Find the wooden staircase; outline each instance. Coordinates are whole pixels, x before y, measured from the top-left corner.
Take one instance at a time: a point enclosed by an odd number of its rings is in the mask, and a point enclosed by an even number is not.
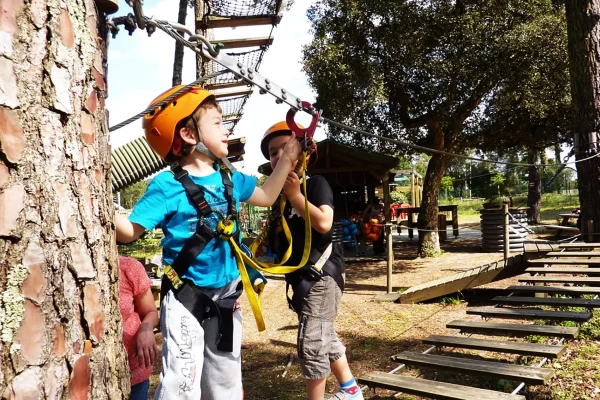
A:
[[[458,333],[483,335],[483,338],[431,335],[422,342],[433,346],[424,353],[403,352],[390,358],[407,366],[444,371],[452,371],[458,374],[479,375],[533,385],[547,384],[555,374],[551,368],[542,366],[546,359],[557,359],[566,350],[564,345],[531,343],[516,339],[508,339],[535,335],[551,338],[561,338],[559,343],[577,337],[578,327],[572,327],[533,323],[540,320],[560,321],[571,321],[578,325],[592,318],[591,309],[600,307],[600,300],[579,298],[584,294],[600,294],[600,268],[594,272],[594,266],[600,266],[600,250],[600,243],[595,244],[564,244],[548,246],[544,258],[528,261],[535,266],[525,269],[530,274],[545,274],[519,280],[530,285],[516,285],[507,287],[508,296],[497,296],[492,300],[498,305],[494,307],[475,307],[467,309],[467,314],[479,316],[480,320],[458,320],[447,323],[446,328],[458,329]],[[382,388],[434,399],[470,399],[474,400],[489,399],[526,399],[516,393],[507,393],[462,385],[400,375],[394,373],[372,372],[357,380],[370,388]],[[468,357],[452,350],[463,349],[545,358],[540,365],[532,366]],[[588,310],[582,312],[562,311],[562,307],[583,307]],[[489,322],[493,319],[530,321],[525,323]],[[563,297],[531,297],[526,294],[558,295]],[[555,307],[560,310],[533,308],[529,306]],[[484,336],[506,337],[506,340],[491,339]],[[442,351],[449,350],[443,354],[431,354],[432,350]],[[571,267],[574,265],[587,265],[589,268]]]

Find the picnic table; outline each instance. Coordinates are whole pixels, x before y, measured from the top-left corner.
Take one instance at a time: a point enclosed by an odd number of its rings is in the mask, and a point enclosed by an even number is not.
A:
[[[438,211],[443,212],[452,212],[452,221],[453,235],[457,238],[459,236],[458,213],[457,209],[459,205],[443,205],[438,207]],[[401,212],[406,212],[408,217],[407,224],[409,240],[413,238],[413,228],[414,224],[413,219],[413,214],[418,214],[420,211],[420,207],[413,207],[409,208],[403,208]]]

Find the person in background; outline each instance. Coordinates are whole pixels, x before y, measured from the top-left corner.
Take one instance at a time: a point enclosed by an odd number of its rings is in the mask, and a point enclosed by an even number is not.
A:
[[[131,389],[130,400],[148,400],[149,378],[152,373],[154,362],[159,353],[155,340],[154,329],[158,324],[158,314],[151,290],[151,282],[142,264],[138,261],[130,257],[120,256],[119,261],[120,276],[119,297],[120,312],[123,320],[123,342],[127,352],[131,375]]]

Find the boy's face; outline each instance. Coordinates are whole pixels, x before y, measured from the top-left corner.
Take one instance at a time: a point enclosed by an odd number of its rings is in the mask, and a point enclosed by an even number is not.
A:
[[[282,154],[286,144],[293,137],[290,135],[280,135],[270,140],[268,146],[268,150],[270,165],[274,170]],[[296,163],[294,163],[292,169],[295,167]]]
[[[228,156],[228,137],[230,133],[224,126],[221,113],[215,108],[210,108],[205,110],[198,122],[200,132],[201,132],[203,141],[206,147],[219,159]]]

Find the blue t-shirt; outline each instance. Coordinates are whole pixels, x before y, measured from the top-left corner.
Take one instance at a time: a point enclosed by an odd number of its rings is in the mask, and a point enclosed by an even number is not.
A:
[[[164,261],[171,265],[184,244],[195,231],[198,221],[198,213],[189,200],[181,183],[176,180],[170,171],[165,171],[158,174],[149,184],[144,195],[136,204],[129,218],[130,221],[138,224],[149,230],[159,226],[165,235],[162,241]],[[215,238],[208,243],[184,276],[200,287],[219,288],[238,278],[239,272],[229,244],[220,238]],[[205,199],[213,210],[218,210],[227,216],[227,202],[225,196],[225,190],[220,173],[217,171],[207,176],[200,177],[190,175],[193,182],[202,187],[205,193]],[[234,187],[233,193],[236,204],[236,210],[239,210],[239,201],[244,202],[251,196],[256,186],[256,178],[235,171],[231,176]],[[220,217],[217,213],[213,213],[205,218],[205,223],[214,230]]]

